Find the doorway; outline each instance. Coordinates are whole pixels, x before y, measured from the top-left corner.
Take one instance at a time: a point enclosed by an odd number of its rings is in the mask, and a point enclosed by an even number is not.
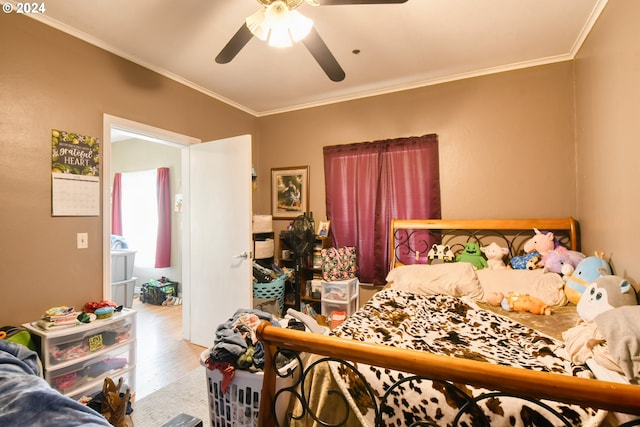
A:
[[[148,142],[179,147],[182,173],[180,177],[184,202],[180,227],[183,231],[180,244],[182,257],[180,283],[182,298],[182,338],[204,347],[212,345],[216,327],[228,319],[235,308],[251,308],[251,258],[252,254],[251,225],[252,214],[251,201],[251,135],[244,135],[206,142],[200,140],[105,114],[103,136],[103,296],[108,299],[111,294],[111,264],[110,249],[111,227],[111,164],[112,130]]]
[[[109,299],[111,295],[111,256],[110,251],[111,229],[111,210],[112,158],[112,143],[128,143],[121,140],[135,140],[139,144],[152,144],[164,147],[170,147],[180,155],[178,162],[181,166],[188,162],[188,148],[193,144],[200,143],[199,139],[176,133],[129,120],[105,114],[103,121],[103,196],[103,297]],[[176,243],[171,246],[179,253],[180,267],[178,271],[181,272],[184,260],[181,253],[182,239],[178,237]],[[183,337],[188,338],[187,328],[189,324],[188,311],[183,309],[183,329],[182,333]],[[181,282],[181,291],[184,295],[184,287],[189,286],[188,281],[182,279],[182,273],[177,273],[175,279],[170,277],[170,279]],[[183,179],[184,172],[173,178],[188,187],[188,180]],[[178,186],[179,190],[188,194],[188,189]],[[189,307],[189,301],[183,301],[183,306]],[[181,229],[180,224],[176,224],[178,230]]]

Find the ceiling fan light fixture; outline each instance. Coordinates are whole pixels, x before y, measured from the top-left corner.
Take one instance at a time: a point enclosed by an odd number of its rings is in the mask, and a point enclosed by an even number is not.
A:
[[[287,47],[292,46],[293,42],[298,42],[308,35],[313,25],[313,21],[295,10],[290,10],[286,3],[281,0],[276,0],[245,19],[246,25],[253,35],[263,41],[268,41],[269,46],[282,47]]]
[[[290,37],[289,32],[288,26],[280,25],[273,25],[271,28],[269,37],[268,42],[269,46],[276,47],[289,47],[293,44]]]
[[[313,25],[313,20],[305,16],[296,10],[292,10],[289,14],[289,30],[291,34],[292,39],[297,42],[305,38],[310,32]]]
[[[269,28],[265,24],[266,17],[265,14],[265,8],[261,8],[257,12],[246,18],[245,22],[247,27],[251,32],[254,36],[263,41],[266,41],[269,34]]]

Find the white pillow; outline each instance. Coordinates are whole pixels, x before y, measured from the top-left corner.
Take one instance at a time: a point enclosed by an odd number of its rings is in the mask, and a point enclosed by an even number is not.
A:
[[[471,263],[463,262],[447,263],[429,265],[420,264],[414,265],[406,265],[394,268],[388,274],[386,278],[389,287],[395,289],[423,295],[435,295],[440,294],[452,296],[468,296],[474,299],[479,299],[483,297],[483,291],[477,278],[475,270]]]
[[[543,269],[528,270],[512,269],[502,269],[498,270],[488,269],[483,269],[476,272],[479,281],[485,295],[492,292],[500,292],[506,295],[510,292],[528,294],[541,300],[549,306],[562,306],[566,304],[567,300],[564,290],[564,282],[560,275],[550,272],[544,272]]]

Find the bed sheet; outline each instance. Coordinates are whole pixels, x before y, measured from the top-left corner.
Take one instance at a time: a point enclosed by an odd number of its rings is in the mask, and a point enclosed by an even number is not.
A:
[[[336,336],[444,355],[536,370],[592,378],[591,372],[585,367],[573,365],[566,356],[562,342],[506,317],[480,307],[468,299],[441,295],[423,296],[393,289],[386,289],[375,294],[370,301],[331,333]],[[476,397],[489,390],[422,379],[407,382],[397,387],[391,385],[399,380],[409,378],[408,374],[361,364],[353,372],[337,362],[330,362],[327,367],[316,366],[317,372],[305,385],[305,392],[311,408],[318,408],[315,404],[322,403],[319,418],[336,423],[345,421],[344,425],[410,425],[420,420],[427,420],[437,425],[452,425],[452,420],[471,395]],[[563,425],[549,411],[514,398],[497,396],[477,402],[492,426],[497,425]],[[597,426],[606,416],[606,412],[553,402],[546,402],[551,410],[563,414],[572,425]],[[345,394],[351,413],[347,416],[332,393],[328,393],[330,387],[335,387]],[[462,421],[469,425],[484,425],[480,413],[472,409],[464,415]],[[372,386],[372,400],[358,379],[360,374]],[[301,414],[298,407],[293,413]],[[336,401],[328,401],[328,395]]]
[[[562,341],[562,333],[575,326],[580,318],[574,304],[570,303],[563,306],[559,306],[551,307],[552,315],[539,315],[526,312],[519,312],[515,311],[507,312],[500,307],[495,307],[483,302],[475,302],[480,308],[491,311],[499,315],[507,317],[515,321],[523,324],[555,339]]]

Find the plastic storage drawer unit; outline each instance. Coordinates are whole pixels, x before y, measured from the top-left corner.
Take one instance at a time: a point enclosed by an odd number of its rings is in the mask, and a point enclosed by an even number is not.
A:
[[[49,367],[54,367],[65,362],[89,356],[107,350],[111,347],[132,340],[135,335],[134,316],[128,316],[108,324],[103,328],[93,329],[85,329],[79,326],[79,330],[75,332],[76,328],[69,328],[59,331],[51,331],[52,338],[48,339],[46,351],[43,351],[44,364]],[[89,325],[99,324],[102,321],[97,321]],[[59,332],[66,332],[66,335],[60,335]]]
[[[111,282],[119,282],[132,279],[136,251],[123,249],[121,250],[111,250]]]
[[[93,358],[63,368],[45,372],[45,379],[57,390],[63,393],[73,393],[77,390],[98,379],[104,380],[104,378],[112,373],[126,368],[129,364],[129,360],[133,358],[132,352],[136,350],[132,347],[126,345],[101,354]]]
[[[37,326],[37,322],[22,324],[30,332],[38,349],[39,357],[42,362],[44,378],[54,388],[66,395],[76,399],[84,395],[90,395],[101,390],[105,377],[118,378],[123,377],[127,385],[135,393],[136,339],[136,311],[125,308],[108,319],[99,319],[89,323],[61,329],[44,330]]]
[[[327,281],[322,281],[322,297],[321,295],[322,300],[326,300],[336,302],[340,301],[345,302],[350,301],[358,295],[358,279],[356,278],[346,280],[329,282]]]
[[[328,301],[324,300],[321,302],[322,308],[321,314],[328,317],[334,312],[344,312],[347,317],[354,313],[358,307],[358,299],[354,297],[351,301],[347,302],[336,302]]]

